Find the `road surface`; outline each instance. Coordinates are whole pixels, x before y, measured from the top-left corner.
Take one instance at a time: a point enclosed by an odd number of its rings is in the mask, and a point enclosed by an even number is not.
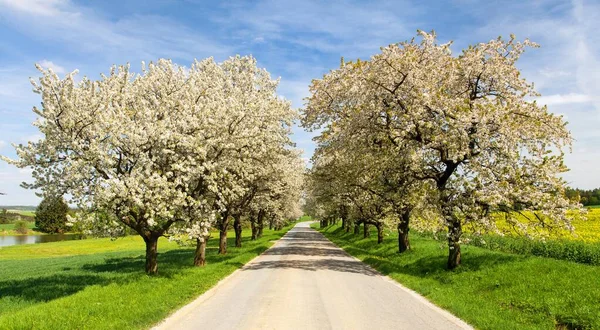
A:
[[[423,298],[386,277],[382,276],[365,264],[355,259],[333,244],[322,235],[309,227],[309,223],[299,223],[271,248],[210,290],[157,325],[156,329],[350,329],[472,329],[467,324],[441,309],[433,305]]]

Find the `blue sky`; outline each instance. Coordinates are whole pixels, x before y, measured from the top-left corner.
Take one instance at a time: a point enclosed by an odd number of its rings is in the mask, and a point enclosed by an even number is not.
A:
[[[181,65],[189,65],[193,60],[212,56],[219,61],[236,54],[251,54],[275,77],[281,77],[280,94],[291,100],[296,108],[301,108],[311,80],[338,66],[342,55],[347,59],[366,58],[379,51],[379,47],[412,38],[418,29],[435,30],[443,43],[452,39],[455,54],[468,45],[515,33],[518,39],[530,38],[543,46],[525,53],[519,66],[528,80],[533,81],[543,95],[539,101],[548,104],[549,109],[566,117],[576,140],[571,153],[567,155],[566,164],[572,170],[564,176],[572,186],[584,188],[600,187],[600,176],[597,169],[600,162],[600,48],[600,3],[593,1],[482,1],[460,0],[444,2],[426,1],[229,1],[225,2],[192,0],[120,1],[34,0],[0,0],[0,154],[13,157],[14,151],[10,144],[39,139],[38,132],[31,125],[35,118],[30,108],[41,101],[31,90],[28,78],[38,76],[34,62],[63,74],[79,68],[80,74],[96,78],[113,64],[131,63],[136,71],[142,61],[170,58]],[[0,197],[0,204],[34,205],[40,201],[34,194],[19,187],[20,182],[30,180],[30,173],[0,162],[0,191],[8,194]],[[304,157],[310,158],[314,147],[310,134],[295,127],[293,139],[305,152]]]

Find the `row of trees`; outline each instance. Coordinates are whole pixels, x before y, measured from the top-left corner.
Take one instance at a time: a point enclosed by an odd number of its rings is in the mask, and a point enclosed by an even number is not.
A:
[[[96,81],[85,77],[78,82],[74,81],[77,70],[61,79],[53,71],[38,67],[42,75],[38,82],[32,80],[35,92],[41,95],[42,107],[33,109],[38,117],[35,123],[44,137],[39,141],[17,146],[18,160],[4,159],[20,167],[32,167],[34,182],[23,186],[33,189],[41,189],[46,196],[70,196],[69,203],[77,205],[80,211],[72,221],[91,233],[105,235],[122,235],[127,227],[141,236],[146,244],[146,273],[153,274],[158,272],[157,259],[158,238],[162,236],[186,237],[197,242],[195,265],[204,265],[206,244],[211,228],[216,226],[220,232],[219,253],[227,253],[227,233],[232,219],[236,234],[236,245],[241,246],[241,219],[249,218],[255,231],[253,239],[260,235],[264,218],[278,224],[286,219],[298,216],[303,164],[289,137],[291,124],[297,115],[288,102],[276,94],[278,80],[273,80],[266,70],[257,68],[255,58],[236,56],[218,64],[211,58],[194,62],[188,69],[163,59],[145,66],[142,62],[142,74],[133,74],[128,66],[112,67],[109,74]]]
[[[522,78],[515,64],[526,47],[538,47],[530,41],[517,42],[512,35],[509,40],[498,39],[468,47],[458,56],[453,56],[450,49],[451,43],[438,44],[434,33],[419,32],[421,42],[413,40],[388,46],[366,61],[342,62],[339,68],[314,81],[310,87],[311,94],[302,118],[303,126],[320,132],[316,139],[318,145],[308,179],[308,208],[313,216],[324,219],[324,224],[340,219],[348,231],[359,224],[376,226],[380,243],[383,239],[383,230],[386,225],[395,225],[399,235],[399,253],[410,248],[408,234],[410,227],[434,231],[445,230],[449,249],[447,267],[453,269],[461,262],[460,244],[466,227],[473,233],[510,229],[526,235],[537,235],[539,228],[571,228],[569,209],[575,207],[564,195],[565,183],[558,175],[567,170],[563,163],[563,149],[571,146],[572,138],[562,117],[548,112],[546,108],[528,99],[538,95],[531,84]],[[498,214],[502,214],[506,227],[497,227]]]
[[[580,201],[584,206],[600,205],[600,188],[589,190],[574,188],[576,189],[568,188],[566,192],[567,197],[571,199],[576,201]]]

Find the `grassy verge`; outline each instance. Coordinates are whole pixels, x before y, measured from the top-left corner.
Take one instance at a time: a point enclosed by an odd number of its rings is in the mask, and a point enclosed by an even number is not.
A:
[[[362,239],[362,235],[346,234],[338,225],[319,230],[328,238],[354,256],[401,283],[425,296],[431,301],[480,329],[600,329],[600,267],[533,256],[516,255],[470,246],[462,246],[463,265],[455,271],[445,271],[447,249],[438,241],[416,235],[411,236],[412,250],[402,255],[397,254],[397,241],[394,235],[387,237],[383,244],[377,245],[374,232],[368,239]]]
[[[144,256],[144,244],[140,237],[128,237],[112,241],[108,239],[92,239],[7,247],[0,249],[0,329],[121,329],[146,328],[160,321],[170,313],[189,302],[272,245],[271,241],[279,238],[291,227],[287,227],[280,231],[265,230],[264,236],[256,241],[249,241],[250,232],[244,232],[243,248],[235,248],[233,238],[228,242],[228,255],[217,255],[218,239],[209,240],[207,251],[207,266],[200,268],[192,266],[194,247],[183,248],[164,239],[159,240],[159,276],[151,277],[143,274]]]

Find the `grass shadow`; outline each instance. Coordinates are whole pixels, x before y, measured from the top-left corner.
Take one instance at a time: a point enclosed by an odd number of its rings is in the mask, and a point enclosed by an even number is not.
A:
[[[109,284],[110,280],[101,276],[93,275],[75,275],[58,274],[50,276],[40,277],[23,280],[12,280],[0,282],[0,297],[8,297],[10,296],[22,298],[26,300],[44,302],[74,294],[88,286],[97,285],[104,285]]]

